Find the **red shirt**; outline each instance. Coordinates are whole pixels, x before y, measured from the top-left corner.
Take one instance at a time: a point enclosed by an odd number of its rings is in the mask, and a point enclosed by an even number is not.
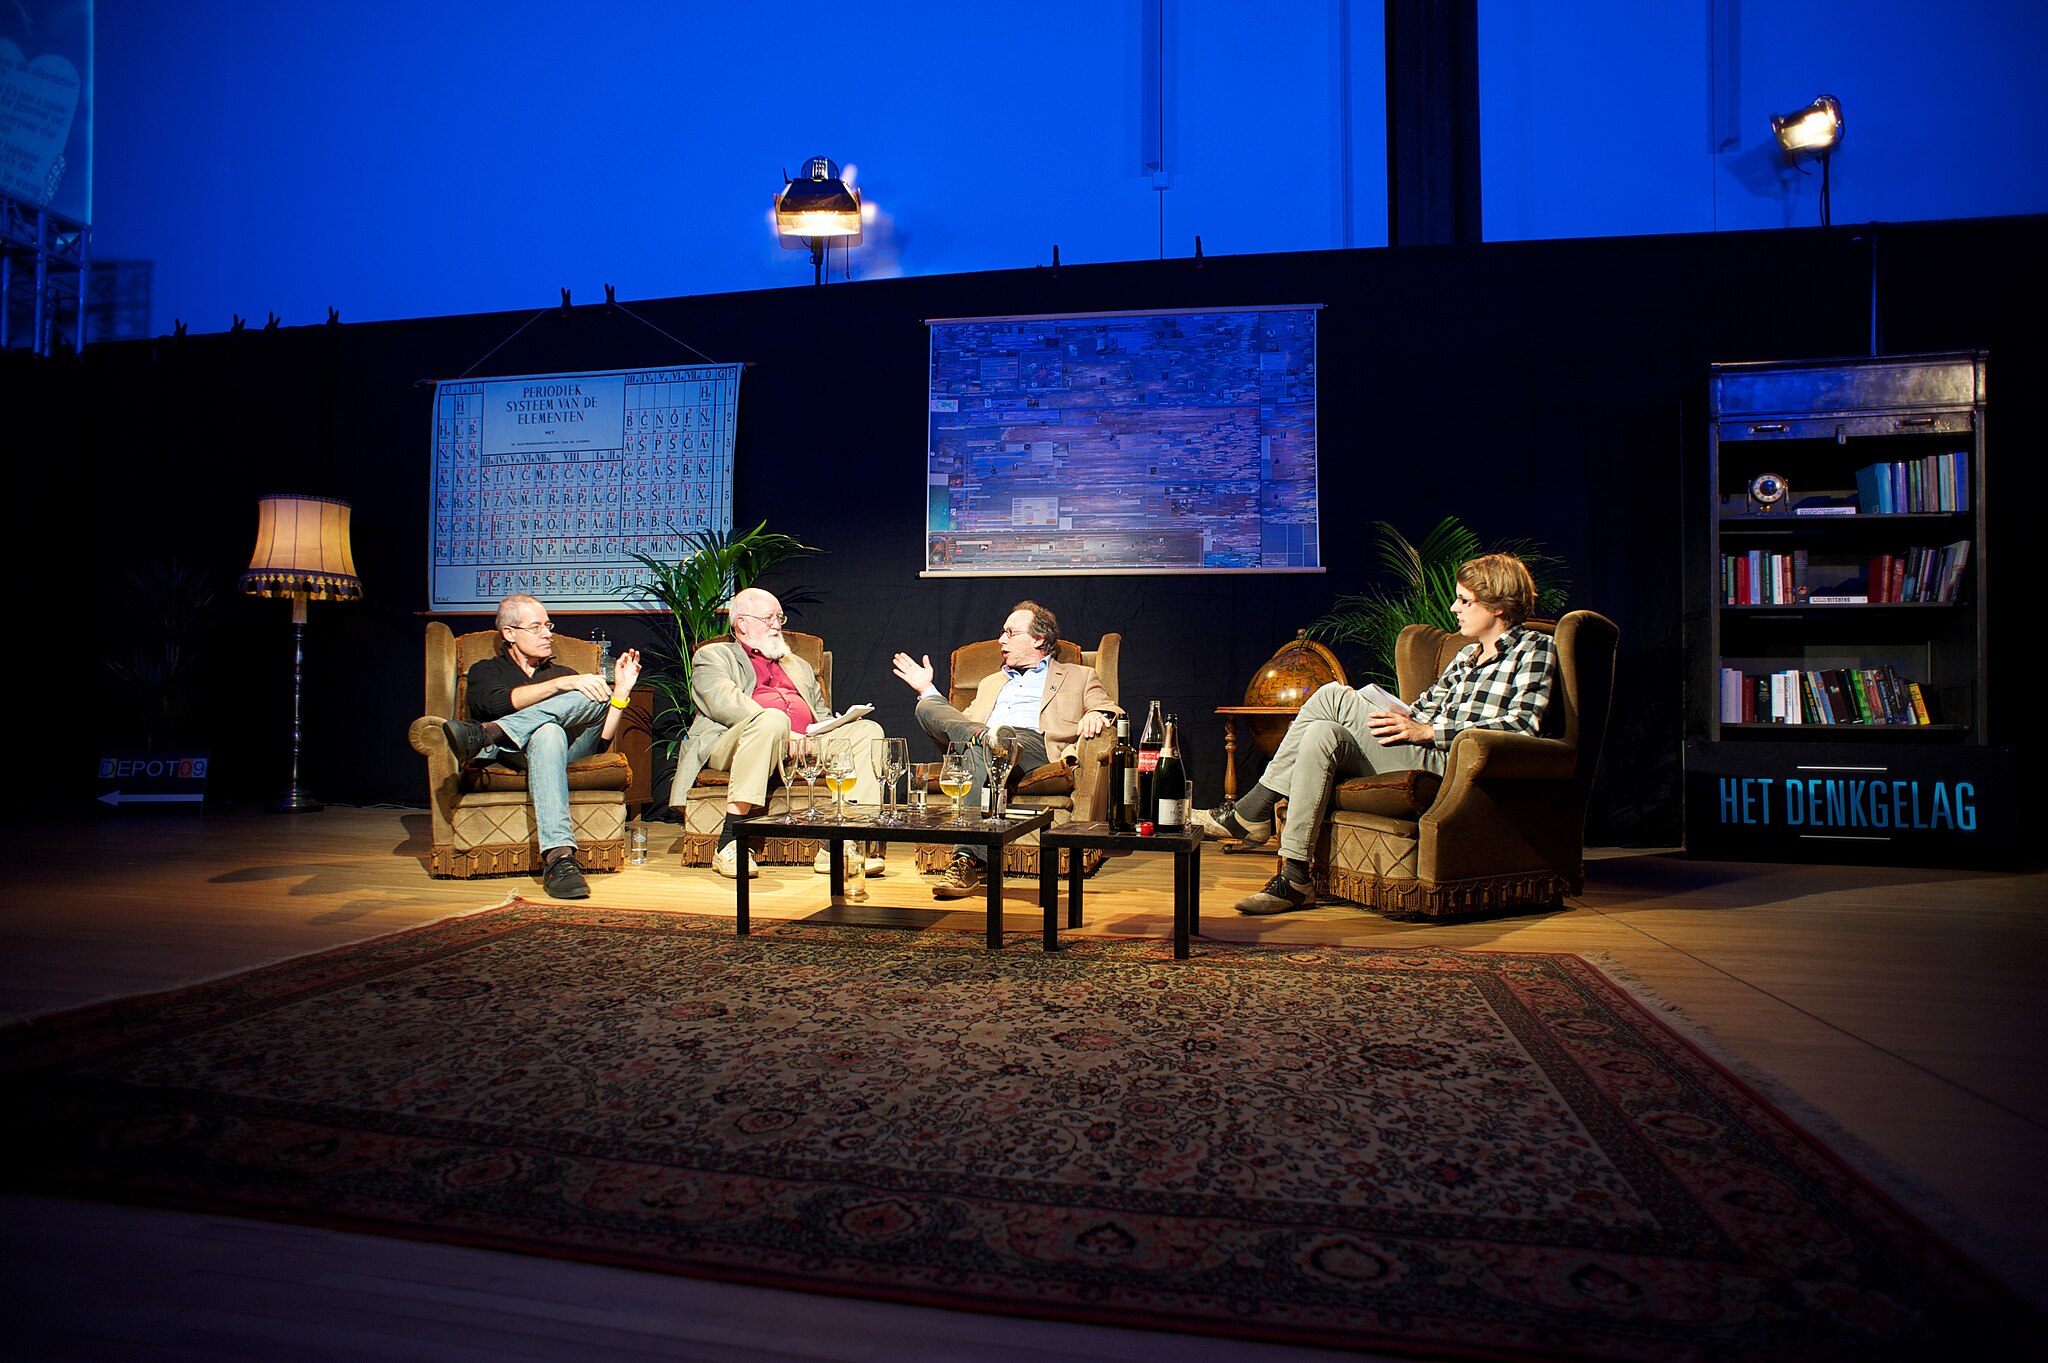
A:
[[[756,684],[751,697],[764,708],[781,710],[789,715],[791,732],[796,734],[806,733],[815,717],[799,689],[779,662],[767,658],[754,648],[747,651],[756,675]]]

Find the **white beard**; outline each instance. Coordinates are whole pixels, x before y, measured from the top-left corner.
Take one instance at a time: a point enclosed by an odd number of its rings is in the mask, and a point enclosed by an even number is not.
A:
[[[757,646],[758,653],[772,661],[779,661],[789,656],[790,649],[785,639],[780,634],[763,639]]]

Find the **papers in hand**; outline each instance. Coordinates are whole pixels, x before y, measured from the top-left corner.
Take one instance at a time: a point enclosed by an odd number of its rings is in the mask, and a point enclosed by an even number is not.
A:
[[[813,722],[806,732],[813,736],[829,732],[848,723],[861,718],[872,712],[875,707],[871,704],[858,704],[829,719]]]
[[[1376,683],[1369,683],[1359,692],[1374,709],[1391,711],[1402,716],[1411,714],[1411,706]]]

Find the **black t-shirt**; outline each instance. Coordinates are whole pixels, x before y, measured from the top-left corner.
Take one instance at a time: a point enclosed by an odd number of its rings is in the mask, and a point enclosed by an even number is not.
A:
[[[559,662],[551,661],[537,668],[530,676],[507,654],[502,653],[475,663],[469,671],[467,682],[467,702],[471,720],[481,723],[499,719],[517,709],[511,702],[511,692],[518,687],[563,676],[575,675],[575,670]]]

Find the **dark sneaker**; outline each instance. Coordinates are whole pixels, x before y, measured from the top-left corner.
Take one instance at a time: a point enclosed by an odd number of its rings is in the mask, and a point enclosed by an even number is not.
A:
[[[981,891],[983,884],[983,867],[971,857],[963,853],[956,853],[943,877],[933,888],[935,898],[945,900],[964,898]]]
[[[1295,882],[1283,872],[1275,875],[1261,891],[1238,902],[1234,907],[1240,914],[1256,916],[1271,915],[1316,906],[1316,898],[1312,885]]]
[[[573,854],[559,857],[545,867],[542,878],[545,891],[552,899],[578,900],[590,897],[588,884]]]
[[[1234,810],[1216,811],[1193,811],[1192,820],[1206,839],[1231,839],[1249,846],[1264,845],[1274,833],[1273,822],[1252,823],[1242,820]]]
[[[460,766],[467,767],[483,759],[489,747],[481,725],[471,721],[449,720],[443,722],[443,728]]]

